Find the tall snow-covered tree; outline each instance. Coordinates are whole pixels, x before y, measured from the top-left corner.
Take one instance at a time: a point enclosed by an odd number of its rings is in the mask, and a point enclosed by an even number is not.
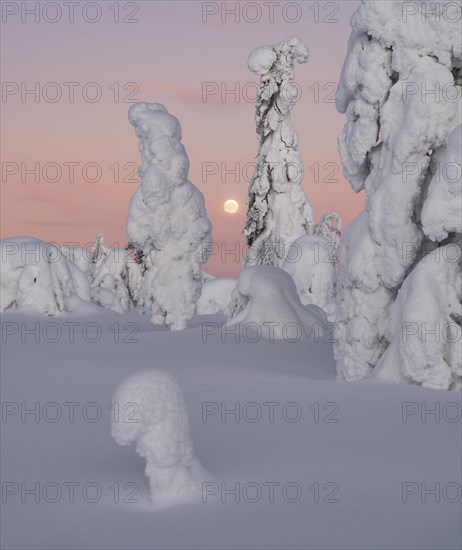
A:
[[[366,190],[366,208],[345,231],[337,285],[337,316],[338,332],[335,353],[339,377],[350,381],[367,377],[379,361],[390,342],[389,324],[391,307],[402,284],[428,246],[428,240],[422,230],[421,212],[430,182],[439,162],[450,133],[461,120],[460,108],[462,53],[460,22],[457,18],[437,16],[434,2],[424,1],[416,4],[418,9],[408,10],[403,0],[389,0],[385,2],[362,2],[352,17],[352,30],[337,96],[339,112],[346,114],[347,122],[339,139],[339,149],[346,177],[355,191]],[[444,0],[437,3],[438,9],[451,13],[455,3]]]
[[[275,45],[259,47],[252,51],[248,60],[249,70],[261,77],[256,107],[256,127],[260,145],[257,164],[249,186],[248,199],[248,215],[244,231],[249,249],[246,265],[281,265],[289,245],[302,235],[313,232],[314,225],[312,208],[306,197],[301,185],[303,178],[303,166],[298,149],[298,136],[291,123],[291,111],[297,101],[298,91],[294,83],[294,62],[305,63],[308,57],[308,49],[296,36]]]
[[[139,293],[139,303],[152,313],[152,323],[165,324],[175,330],[183,329],[196,312],[196,303],[201,294],[202,278],[201,264],[205,262],[211,249],[211,224],[206,215],[203,194],[188,180],[189,160],[181,140],[182,135],[179,121],[167,111],[163,104],[139,102],[130,107],[129,119],[139,138],[142,163],[139,168],[140,186],[131,198],[127,224],[128,239],[142,252],[146,268]]]

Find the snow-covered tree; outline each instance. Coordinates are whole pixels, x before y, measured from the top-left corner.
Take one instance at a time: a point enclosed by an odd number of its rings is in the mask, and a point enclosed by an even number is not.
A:
[[[52,316],[64,311],[70,312],[75,311],[85,302],[90,302],[90,285],[84,272],[72,262],[67,259],[58,246],[32,238],[22,237],[0,240],[0,247],[2,266],[2,274],[0,282],[0,311],[14,310],[18,309]]]
[[[462,175],[462,126],[458,125],[449,136],[448,145],[432,178],[422,210],[422,225],[425,235],[434,241],[433,246],[427,246],[426,253],[405,280],[392,307],[387,336],[391,343],[381,358],[372,374],[373,378],[394,382],[411,382],[438,389],[462,389],[462,348],[461,344],[462,328]]]
[[[339,377],[349,380],[367,377],[378,362],[389,343],[388,324],[391,306],[402,283],[414,266],[427,240],[422,230],[421,211],[430,181],[440,160],[450,132],[460,121],[460,111],[457,106],[461,91],[462,51],[460,25],[456,18],[435,16],[434,2],[425,1],[418,3],[418,10],[407,10],[404,0],[390,0],[386,2],[363,2],[352,17],[352,32],[337,94],[339,111],[346,114],[347,122],[339,139],[339,149],[344,167],[344,173],[355,191],[366,190],[366,208],[345,231],[337,285],[338,337],[335,352]],[[451,2],[444,0],[437,3],[440,10],[451,9]]]
[[[91,301],[98,305],[115,311],[119,313],[124,313],[136,309],[138,304],[138,298],[144,269],[143,258],[139,251],[129,245],[124,248],[110,248],[104,245],[104,238],[102,234],[98,234],[92,246],[88,248],[74,247],[62,247],[62,251],[66,258],[80,269],[87,277],[91,290]]]
[[[194,316],[198,299],[201,293],[202,277],[201,264],[206,262],[211,246],[211,224],[206,215],[203,194],[188,180],[189,160],[181,141],[181,127],[179,121],[167,111],[163,104],[139,102],[130,107],[129,119],[140,139],[140,150],[143,164],[139,167],[140,185],[131,199],[127,223],[127,231],[130,241],[142,252],[146,269],[140,289],[139,303],[151,312],[154,324],[165,324],[175,330],[185,328],[188,320]]]
[[[308,57],[308,49],[297,37],[293,37],[273,46],[262,46],[251,52],[248,61],[248,68],[260,77],[260,86],[257,99],[256,112],[256,126],[260,145],[257,164],[249,186],[248,199],[248,214],[244,233],[250,248],[245,265],[274,265],[279,267],[283,262],[287,247],[299,237],[313,231],[314,225],[312,208],[305,195],[301,185],[303,178],[303,166],[298,149],[298,136],[291,123],[291,111],[297,99],[298,91],[294,83],[294,62],[305,63]]]
[[[149,479],[151,497],[154,503],[165,506],[200,496],[201,481],[204,477],[205,472],[195,454],[190,433],[188,417],[182,391],[174,378],[167,374],[156,371],[137,373],[122,381],[116,390],[113,400],[121,414],[112,416],[111,433],[118,444],[124,446],[136,443],[136,452],[147,460],[145,472]]]

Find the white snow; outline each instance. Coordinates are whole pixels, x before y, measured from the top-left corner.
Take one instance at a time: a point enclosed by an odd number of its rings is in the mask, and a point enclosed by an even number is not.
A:
[[[197,314],[211,314],[221,312],[227,307],[231,300],[232,293],[237,283],[237,279],[231,278],[214,278],[203,283],[201,296],[197,303]]]
[[[392,548],[458,550],[461,540],[461,504],[423,493],[453,483],[447,494],[454,499],[454,484],[462,484],[460,465],[461,434],[460,421],[452,422],[461,406],[460,394],[407,385],[337,382],[331,343],[304,338],[296,342],[222,338],[226,330],[219,315],[193,319],[191,330],[171,332],[152,325],[148,317],[102,310],[104,315],[53,319],[64,333],[57,343],[35,342],[33,334],[21,341],[21,323],[32,329],[37,322],[41,334],[50,319],[11,312],[3,314],[2,327],[18,326],[20,333],[8,337],[1,347],[2,371],[1,395],[3,404],[15,402],[20,410],[5,417],[1,430],[2,482],[17,483],[18,492],[2,503],[2,545],[6,548],[74,549],[269,548],[386,550]],[[173,375],[183,390],[195,453],[211,476],[204,478],[219,492],[185,504],[157,510],[151,501],[145,461],[130,448],[118,446],[110,435],[111,423],[117,410],[122,421],[131,418],[132,409],[117,408],[113,402],[114,389],[139,370],[160,371]],[[58,483],[63,495],[57,503],[46,502],[42,495],[26,494],[21,503],[21,481],[32,491],[35,484]],[[82,495],[85,483],[98,483],[102,493],[97,503],[86,501]],[[298,484],[302,491],[299,502],[284,500],[282,490],[288,482]],[[84,338],[83,325],[91,322],[99,324],[103,335],[93,343]],[[262,497],[255,503],[245,501],[243,487],[249,482],[262,489]],[[57,422],[46,421],[45,404],[56,402],[64,414]],[[78,323],[73,344],[68,340],[68,322]],[[75,402],[75,420],[70,423],[65,403]],[[21,408],[32,410],[38,402],[38,423],[34,412],[21,420]],[[67,483],[77,483],[74,502],[69,502]],[[216,332],[204,338],[204,322],[214,323]],[[410,483],[414,493],[403,502],[403,483]],[[267,483],[274,483],[274,502],[269,502]],[[263,412],[260,421],[250,422],[256,411],[254,403]],[[274,403],[274,420],[270,419],[266,403]],[[298,422],[287,421],[296,416],[297,404],[303,414]],[[115,340],[114,323],[120,323],[119,340]],[[138,332],[123,328],[124,323],[134,323]],[[287,496],[294,497],[294,485],[287,487]],[[90,422],[100,406],[100,420]],[[51,420],[56,414],[52,405],[47,412]],[[237,488],[238,503],[232,493],[223,493]],[[224,409],[237,411],[222,418]],[[249,485],[248,496],[252,498],[256,491]],[[204,417],[204,409],[218,412]],[[440,411],[437,417],[424,411]],[[88,403],[87,418],[82,415]]]
[[[339,376],[351,380],[368,376],[389,344],[387,330],[391,306],[398,290],[416,262],[420,248],[425,245],[425,237],[420,224],[420,215],[427,188],[450,133],[461,120],[460,102],[448,100],[462,91],[457,71],[461,64],[461,41],[460,24],[448,17],[423,17],[421,13],[431,10],[431,2],[422,2],[412,15],[404,15],[407,2],[392,0],[388,2],[362,2],[352,18],[352,32],[337,94],[339,112],[345,113],[347,121],[338,142],[345,175],[355,191],[365,190],[367,195],[365,212],[345,231],[346,246],[340,257],[337,296],[338,309],[337,318],[339,336],[336,351]],[[438,2],[438,9],[446,9],[451,2]],[[446,212],[438,206],[437,216],[445,216]]]
[[[274,265],[279,268],[283,261],[289,245],[299,237],[313,231],[314,225],[312,208],[305,195],[301,185],[303,178],[303,165],[298,149],[298,136],[291,123],[291,111],[297,100],[298,91],[294,83],[294,60],[303,63],[307,61],[308,53],[306,46],[295,36],[275,45],[259,47],[250,54],[248,64],[250,70],[260,76],[260,88],[258,93],[256,109],[256,124],[260,145],[257,164],[248,191],[248,212],[244,234],[250,247],[245,266],[260,265]]]
[[[241,273],[230,303],[224,312],[228,318],[227,327],[236,326],[240,331],[249,332],[256,332],[255,338],[263,337],[270,340],[279,339],[295,340],[309,336],[316,338],[323,336],[327,319],[323,310],[315,305],[304,306],[300,300],[295,283],[287,272],[279,268],[267,266],[255,266],[244,269]]]
[[[391,343],[373,371],[372,378],[391,382],[410,382],[436,389],[462,389],[462,351],[461,342],[462,294],[461,249],[454,243],[439,248],[425,256],[407,278],[399,291],[391,312],[388,337]]]
[[[154,503],[162,505],[178,503],[198,496],[201,492],[201,479],[205,474],[193,451],[193,446],[189,431],[188,417],[182,391],[172,376],[161,372],[147,371],[131,375],[118,386],[113,397],[113,403],[117,403],[119,409],[124,411],[131,410],[132,414],[123,419],[119,417],[112,419],[111,432],[117,443],[124,446],[136,442],[136,452],[147,460],[145,474],[149,477],[151,497]]]
[[[82,301],[90,301],[90,288],[86,276],[76,265],[69,261],[58,246],[28,237],[19,237],[0,240],[2,270],[0,288],[0,311],[18,309],[52,316],[64,311],[73,311],[81,305]]]
[[[140,149],[142,161],[139,171],[141,183],[131,200],[127,223],[127,232],[130,240],[144,253],[147,270],[143,277],[139,297],[140,305],[150,311],[152,322],[156,324],[165,324],[175,330],[183,329],[196,312],[196,303],[200,296],[202,281],[201,264],[206,262],[211,246],[211,224],[206,215],[203,194],[188,180],[189,160],[181,141],[181,125],[161,104],[140,102],[130,106],[129,119],[140,139]]]
[[[303,305],[314,304],[325,310],[335,297],[335,282],[336,276],[335,265],[337,258],[337,250],[334,243],[320,235],[305,235],[296,240],[289,248],[282,269],[291,276],[295,284],[298,294]]]
[[[436,167],[435,173],[429,185],[428,194],[423,207],[421,216],[424,233],[431,239],[437,241],[443,241],[451,232],[462,233],[462,217],[461,213],[462,205],[462,125],[458,125],[451,133],[448,138],[448,143],[443,156]]]

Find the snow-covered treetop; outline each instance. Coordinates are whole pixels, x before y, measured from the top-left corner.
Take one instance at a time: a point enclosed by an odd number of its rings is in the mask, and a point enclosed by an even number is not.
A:
[[[282,75],[287,69],[288,63],[283,62],[287,60],[289,64],[295,60],[302,64],[307,61],[309,53],[307,47],[301,42],[299,38],[294,36],[280,43],[273,46],[262,46],[255,49],[250,53],[248,60],[248,67],[254,73],[262,77],[271,72],[273,74],[278,72]]]
[[[127,231],[130,241],[146,253],[162,249],[168,238],[180,239],[181,235],[189,232],[195,243],[209,237],[211,225],[206,216],[203,194],[188,180],[188,175],[190,163],[184,147],[181,141],[182,135],[181,126],[177,118],[169,113],[162,104],[140,102],[131,106],[129,110],[129,121],[134,126],[136,134],[140,139],[140,150],[143,164],[139,167],[140,187],[132,198],[127,223]]]

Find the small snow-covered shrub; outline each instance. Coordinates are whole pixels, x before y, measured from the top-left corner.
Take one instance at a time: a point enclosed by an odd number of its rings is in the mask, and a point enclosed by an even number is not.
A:
[[[334,299],[335,291],[335,277],[336,247],[334,243],[320,235],[305,235],[296,240],[289,248],[286,258],[282,266],[283,270],[290,274],[295,284],[300,298],[303,305],[314,304],[325,310]]]
[[[149,477],[151,498],[155,504],[166,505],[200,496],[201,481],[205,472],[195,455],[189,429],[188,417],[182,391],[173,377],[162,372],[148,371],[134,374],[122,382],[115,391],[113,402],[118,404],[120,411],[135,411],[131,414],[112,419],[111,434],[118,444],[124,446],[136,443],[136,452],[146,460],[145,474]]]
[[[237,283],[237,279],[231,278],[217,278],[215,279],[211,279],[203,283],[201,296],[197,303],[197,314],[211,314],[223,311],[231,301],[232,293]]]
[[[92,300],[100,305],[111,309],[120,313],[125,313],[135,308],[137,303],[140,288],[142,283],[143,271],[142,266],[136,262],[128,250],[119,248],[115,249],[109,249],[99,263],[93,275],[91,286]]]
[[[142,163],[139,169],[140,185],[131,199],[127,223],[127,231],[130,241],[143,253],[145,270],[139,294],[139,304],[152,314],[151,321],[156,324],[165,324],[174,330],[183,329],[196,312],[196,304],[201,294],[202,278],[201,264],[206,262],[211,246],[211,224],[206,215],[203,194],[188,180],[189,160],[181,140],[182,136],[180,122],[161,104],[140,102],[130,106],[129,119],[139,139]]]
[[[137,257],[137,251],[131,249],[130,245],[125,248],[109,248],[104,245],[104,239],[102,234],[98,234],[95,242],[90,248],[70,247],[62,247],[61,250],[68,260],[77,266],[86,276],[89,282],[91,291],[91,301],[98,305],[112,310],[122,314],[130,311],[136,308],[144,270],[141,259]]]
[[[68,260],[59,247],[34,238],[20,237],[0,241],[1,251],[1,263],[0,306],[1,311],[20,309],[52,316],[61,311],[73,311],[84,301],[90,302],[90,287],[86,276],[77,266]]]
[[[237,285],[232,294],[232,299],[225,312],[228,318],[227,326],[239,325],[241,329],[246,330],[254,328],[257,332],[269,340],[278,339],[296,340],[303,336],[311,335],[316,337],[323,334],[324,327],[327,320],[323,311],[315,305],[304,306],[300,300],[295,284],[290,275],[285,271],[279,268],[268,266],[255,266],[242,270]]]

